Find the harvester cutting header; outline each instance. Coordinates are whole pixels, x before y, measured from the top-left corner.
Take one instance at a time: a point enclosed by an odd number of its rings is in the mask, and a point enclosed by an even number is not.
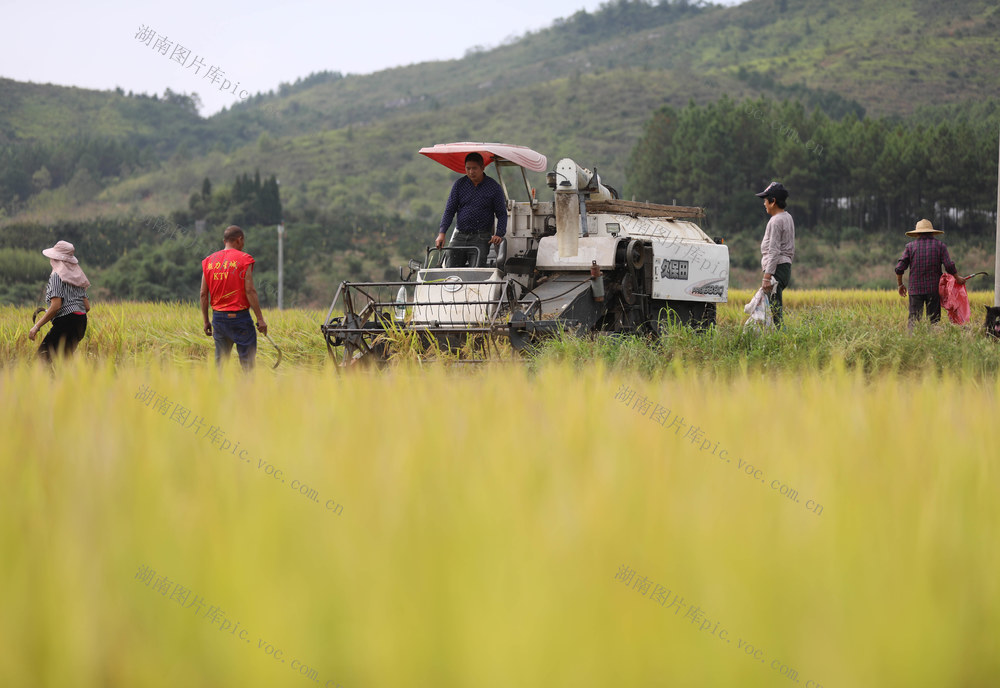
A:
[[[625,201],[593,171],[565,157],[545,176],[554,200],[539,201],[525,171],[547,171],[547,157],[525,147],[490,143],[451,143],[422,148],[419,152],[455,171],[465,173],[468,154],[479,153],[485,166],[493,164],[506,201],[506,233],[483,260],[478,246],[429,247],[423,262],[411,260],[407,275],[400,267],[400,282],[340,283],[321,329],[329,349],[344,346],[344,363],[368,356],[386,357],[389,343],[386,333],[413,332],[423,340],[460,348],[470,336],[482,335],[487,342],[506,336],[516,349],[539,337],[562,330],[583,334],[599,331],[659,333],[660,324],[670,316],[695,327],[705,327],[715,322],[715,304],[728,300],[729,248],[705,234],[694,221],[704,216],[702,208]]]

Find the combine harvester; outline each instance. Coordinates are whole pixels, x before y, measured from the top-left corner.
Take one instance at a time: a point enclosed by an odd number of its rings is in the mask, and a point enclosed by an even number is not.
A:
[[[492,344],[505,337],[518,350],[539,337],[565,330],[582,335],[599,331],[621,333],[658,332],[662,323],[670,317],[700,329],[714,324],[716,304],[728,300],[729,247],[705,234],[694,220],[705,216],[701,208],[621,201],[613,188],[603,185],[598,174],[564,158],[545,176],[555,198],[548,202],[538,200],[525,171],[545,172],[546,157],[522,146],[486,143],[453,143],[424,148],[418,152],[462,174],[467,153],[480,152],[487,167],[492,162],[507,199],[508,222],[506,236],[484,267],[448,267],[448,257],[458,251],[478,251],[474,248],[428,248],[423,264],[411,259],[406,276],[400,267],[400,282],[341,282],[321,328],[332,358],[336,347],[344,347],[343,363],[349,364],[367,357],[386,358],[399,334],[411,333],[423,342],[461,350],[471,337]]]

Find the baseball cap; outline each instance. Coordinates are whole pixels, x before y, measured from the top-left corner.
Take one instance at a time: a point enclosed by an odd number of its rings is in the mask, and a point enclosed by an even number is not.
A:
[[[780,182],[772,181],[766,188],[765,190],[759,193],[755,194],[758,197],[765,198],[772,195],[775,199],[782,200],[787,199],[788,195],[788,192]]]

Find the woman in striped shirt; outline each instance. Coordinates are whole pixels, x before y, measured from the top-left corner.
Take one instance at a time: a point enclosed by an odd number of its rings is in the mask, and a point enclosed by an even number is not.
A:
[[[46,297],[49,307],[39,320],[32,327],[28,334],[29,339],[33,341],[44,324],[51,321],[52,327],[40,344],[37,354],[42,361],[51,362],[52,355],[61,351],[67,355],[73,353],[86,332],[87,324],[87,312],[91,309],[86,290],[90,283],[78,263],[73,244],[60,240],[52,247],[41,252],[49,258],[53,269],[47,286]]]

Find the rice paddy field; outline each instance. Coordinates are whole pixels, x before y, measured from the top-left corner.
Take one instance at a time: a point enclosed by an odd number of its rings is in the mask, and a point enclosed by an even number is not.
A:
[[[242,375],[235,360],[216,372],[195,305],[95,304],[87,337],[74,359],[51,372],[33,362],[29,309],[0,307],[0,380],[3,426],[0,479],[0,685],[7,686],[773,686],[993,686],[1000,676],[1000,452],[996,449],[1000,348],[980,331],[988,294],[974,294],[972,324],[905,327],[905,301],[894,293],[788,291],[785,332],[743,332],[741,306],[750,296],[736,291],[708,334],[671,327],[659,342],[639,337],[552,340],[531,354],[474,367],[404,354],[381,369],[331,365],[318,329],[323,311],[268,312],[269,331],[285,355],[279,368],[265,340],[253,376]]]

